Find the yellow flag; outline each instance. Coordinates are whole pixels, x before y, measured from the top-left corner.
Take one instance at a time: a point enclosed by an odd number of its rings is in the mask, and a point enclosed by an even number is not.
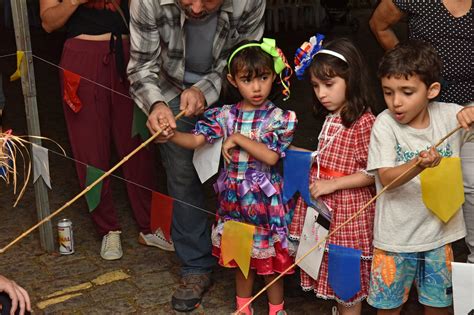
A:
[[[250,265],[251,255],[253,244],[253,238],[255,230],[255,226],[230,220],[225,222],[221,242],[221,251],[224,264],[228,264],[231,260],[235,261],[246,278],[248,277]]]
[[[445,223],[447,223],[450,219],[459,209],[464,202],[464,194],[461,161],[459,157],[452,157],[450,158],[443,158],[438,166],[434,168],[426,168],[420,175],[422,196],[425,206],[429,209]]]
[[[17,51],[17,69],[10,77],[10,81],[14,81],[20,78],[21,76],[21,63],[24,57],[24,52],[22,51]]]

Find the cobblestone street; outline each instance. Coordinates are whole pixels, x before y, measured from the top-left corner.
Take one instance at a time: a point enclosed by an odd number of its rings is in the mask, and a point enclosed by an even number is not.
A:
[[[34,232],[0,256],[0,273],[14,280],[26,289],[31,297],[35,314],[179,314],[171,309],[171,296],[179,281],[180,264],[175,254],[138,244],[138,232],[131,211],[123,181],[114,178],[111,182],[122,231],[123,258],[117,261],[104,261],[99,254],[102,239],[96,234],[84,197],[79,200],[52,221],[56,238],[58,219],[69,218],[73,222],[76,253],[68,256],[44,252],[40,247],[38,231]],[[60,99],[57,68],[35,59],[34,63],[38,95],[38,106],[42,135],[58,142],[71,155]],[[29,186],[17,207],[13,208],[15,197],[12,186],[0,181],[0,249],[37,222],[33,184]],[[310,149],[315,149],[317,137],[322,121],[316,120],[311,113],[312,96],[305,83],[293,79],[291,100],[280,106],[296,110],[299,121],[295,144]],[[51,153],[49,157],[52,187],[49,196],[51,212],[59,208],[80,192],[73,161]],[[216,266],[213,276],[213,285],[205,297],[202,304],[193,314],[230,314],[234,309],[234,286],[233,271]],[[16,56],[0,59],[0,71],[4,79],[4,87],[7,101],[4,124],[7,129],[12,128],[16,135],[27,134],[23,101],[20,82],[5,82],[16,66]],[[313,314],[330,315],[333,302],[316,299],[313,293],[301,292],[297,276],[290,276],[285,281],[285,303],[288,314]],[[360,30],[353,35],[345,26],[335,26],[326,34],[350,36],[364,52],[373,73],[382,52],[368,28],[367,21],[371,13],[369,8],[354,12],[360,23]],[[63,38],[57,34],[49,35],[40,30],[32,30],[32,44],[34,54],[57,64],[60,56]],[[265,36],[276,38],[277,43],[292,61],[295,49],[318,30],[305,29],[294,32],[269,33]],[[1,43],[0,56],[16,51],[13,31],[1,29],[0,33]],[[414,294],[406,305],[403,314],[413,315],[423,313]],[[267,314],[267,301],[264,293],[254,304],[255,315]],[[214,212],[215,198],[210,184],[206,183],[207,211]],[[466,251],[463,242],[457,242],[455,247],[456,261],[465,261]],[[384,107],[375,78],[370,83],[379,94],[377,107],[380,111]],[[158,178],[160,191],[165,193],[165,179],[163,175]],[[375,310],[364,303],[363,314],[376,314]],[[60,152],[54,145],[43,142],[44,147]],[[260,279],[255,292],[264,285]],[[158,165],[160,175],[165,171]]]

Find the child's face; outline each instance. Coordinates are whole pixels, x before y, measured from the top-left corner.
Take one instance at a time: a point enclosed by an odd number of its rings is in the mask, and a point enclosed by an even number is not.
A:
[[[227,77],[230,83],[238,89],[243,99],[244,105],[244,109],[251,109],[255,107],[260,107],[267,99],[271,91],[274,79],[275,79],[276,75],[269,70],[264,72],[259,76],[249,78],[248,73],[244,71],[239,72],[234,76],[228,75]]]
[[[311,72],[311,83],[313,87],[313,90],[320,103],[330,112],[335,113],[339,113],[346,104],[346,83],[344,79],[338,76],[333,77],[327,80],[322,80],[316,77]]]
[[[408,125],[414,128],[425,128],[429,126],[429,118],[427,108],[429,101],[437,96],[440,91],[440,84],[436,82],[429,87],[421,80],[418,75],[413,75],[406,78],[403,76],[397,77],[393,75],[389,77],[383,77],[381,80],[384,98],[388,108],[398,123]]]

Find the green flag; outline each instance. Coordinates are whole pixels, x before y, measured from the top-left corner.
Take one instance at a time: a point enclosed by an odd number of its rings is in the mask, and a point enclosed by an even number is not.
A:
[[[143,141],[147,140],[150,136],[150,134],[148,128],[146,127],[147,117],[139,107],[135,105],[134,107],[133,118],[131,137],[135,137],[138,133]]]
[[[89,190],[85,195],[89,209],[89,212],[93,212],[100,202],[102,186],[103,182],[101,181],[96,185]],[[105,173],[101,170],[88,165],[87,168],[86,183],[86,187],[93,183]]]

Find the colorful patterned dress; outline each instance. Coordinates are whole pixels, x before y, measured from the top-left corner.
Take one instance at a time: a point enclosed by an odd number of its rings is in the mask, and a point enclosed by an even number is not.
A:
[[[251,268],[261,275],[267,275],[276,272],[280,273],[292,264],[293,260],[288,251],[288,225],[291,219],[290,208],[282,202],[282,179],[276,169],[257,160],[242,149],[237,147],[232,152],[232,159],[221,172],[215,187],[218,192],[218,200],[217,221],[212,231],[213,253],[219,259],[219,263],[224,266],[220,251],[221,238],[225,221],[230,220],[247,223],[256,226],[251,261]],[[251,139],[264,144],[271,150],[283,157],[293,138],[297,121],[295,113],[291,111],[284,111],[268,101],[259,108],[251,111],[241,110],[241,103],[211,109],[205,112],[204,119],[197,123],[194,133],[204,135],[207,142],[211,143],[221,137],[225,138],[235,133],[241,134]],[[231,261],[226,267],[236,267],[235,261]]]
[[[375,119],[373,114],[366,112],[349,128],[343,127],[340,116],[331,114],[327,116],[319,137],[318,150],[323,152],[319,155],[320,171],[320,179],[328,179],[353,174],[360,171],[365,172],[367,164],[369,142],[371,129]],[[372,241],[373,237],[373,226],[375,210],[375,204],[372,204],[358,217],[350,222],[329,238],[326,244],[326,254],[328,250],[328,243],[362,250],[361,271],[361,290],[350,301],[343,301],[337,297],[328,282],[328,255],[324,254],[317,281],[312,278],[301,270],[301,285],[304,291],[314,290],[317,296],[326,299],[334,299],[343,304],[349,306],[367,297],[368,293],[371,262],[373,251]],[[333,211],[329,233],[339,226],[367,203],[373,196],[375,192],[375,186],[340,190],[331,194],[322,196],[321,198]],[[290,238],[298,241],[303,229],[307,205],[300,196],[296,204],[293,220],[290,226]],[[317,179],[317,164],[314,162],[310,174],[310,184]]]

